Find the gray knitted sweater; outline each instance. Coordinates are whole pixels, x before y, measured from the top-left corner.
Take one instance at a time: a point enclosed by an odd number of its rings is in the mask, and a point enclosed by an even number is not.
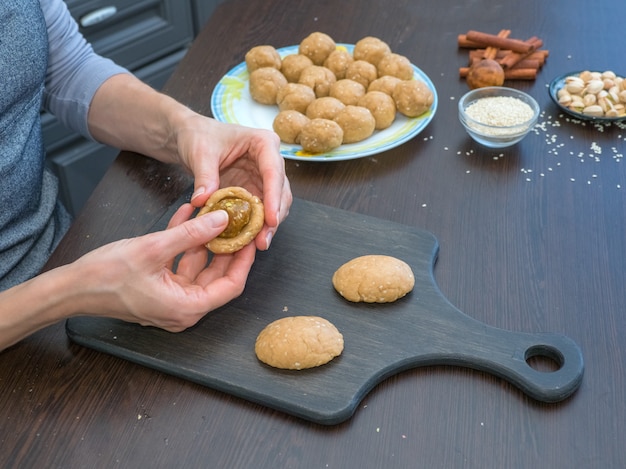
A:
[[[57,182],[54,176],[45,170],[40,117],[42,107],[54,114],[68,127],[89,138],[87,116],[91,99],[100,85],[111,75],[128,72],[110,61],[95,54],[80,33],[62,0],[1,0],[0,5],[0,292],[37,274],[69,226],[70,217],[57,200]]]

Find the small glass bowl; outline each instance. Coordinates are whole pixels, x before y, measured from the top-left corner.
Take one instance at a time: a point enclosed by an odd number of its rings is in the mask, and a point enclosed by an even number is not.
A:
[[[458,105],[459,113],[459,119],[465,128],[468,134],[477,142],[484,146],[491,148],[502,148],[514,145],[523,139],[535,125],[538,119],[540,111],[539,105],[535,99],[529,95],[523,92],[512,88],[502,87],[483,87],[468,92],[461,98]],[[472,104],[481,99],[487,97],[509,97],[518,99],[529,105],[532,110],[532,117],[525,121],[514,125],[499,126],[482,123],[466,114],[466,109]]]

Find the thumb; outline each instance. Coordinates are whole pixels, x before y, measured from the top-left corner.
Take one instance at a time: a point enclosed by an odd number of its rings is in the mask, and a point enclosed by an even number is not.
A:
[[[199,168],[194,168],[194,191],[189,202],[196,207],[200,207],[204,205],[209,196],[219,188],[219,170],[210,166],[210,159],[206,158],[207,159],[201,159],[201,164]]]
[[[166,230],[158,233],[163,247],[161,251],[166,258],[171,258],[187,250],[204,245],[222,233],[230,220],[227,212],[223,210],[216,210],[201,216],[193,218]]]

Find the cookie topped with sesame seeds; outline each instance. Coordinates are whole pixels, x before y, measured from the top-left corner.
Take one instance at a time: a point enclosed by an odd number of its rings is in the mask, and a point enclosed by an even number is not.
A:
[[[414,288],[415,280],[411,267],[405,262],[392,256],[380,255],[365,255],[351,260],[337,269],[332,278],[333,285],[339,294],[347,300],[354,302],[381,303],[393,302],[409,293]]]

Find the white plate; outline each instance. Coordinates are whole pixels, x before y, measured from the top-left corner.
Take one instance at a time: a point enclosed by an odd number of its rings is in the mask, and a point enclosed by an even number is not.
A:
[[[303,152],[300,145],[282,143],[280,150],[282,155],[288,159],[311,161],[345,160],[359,158],[380,153],[400,145],[418,135],[428,124],[434,116],[437,108],[438,100],[435,88],[428,76],[413,64],[414,72],[414,78],[422,80],[433,91],[434,100],[430,110],[420,116],[413,118],[408,118],[398,113],[396,120],[390,127],[381,131],[377,131],[369,138],[361,142],[350,144],[344,144],[328,153],[322,154],[310,154]],[[211,99],[211,108],[214,118],[222,122],[235,123],[250,127],[272,130],[273,121],[278,112],[277,106],[263,105],[254,101],[249,92],[249,75],[244,61],[231,70],[219,81],[214,90]],[[277,49],[281,57],[298,52],[298,45]],[[337,44],[352,53],[354,46],[349,44]]]

